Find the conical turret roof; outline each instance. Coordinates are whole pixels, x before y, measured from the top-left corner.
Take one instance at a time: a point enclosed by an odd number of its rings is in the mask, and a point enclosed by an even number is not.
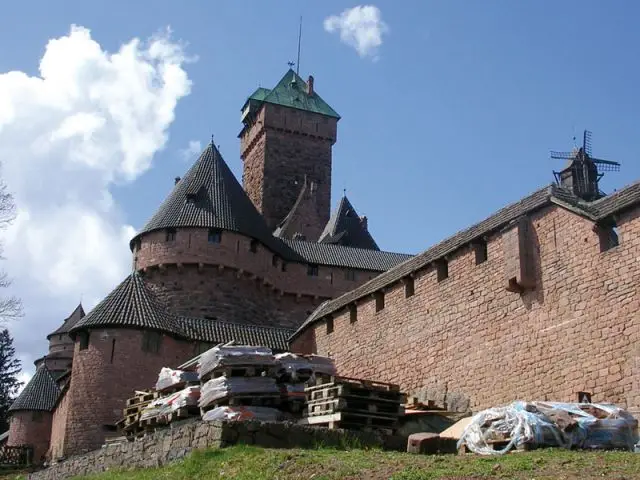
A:
[[[363,220],[357,213],[354,207],[345,195],[342,198],[336,211],[333,212],[318,241],[320,243],[330,243],[359,248],[374,250],[379,250],[378,246],[368,230]]]
[[[64,320],[63,324],[57,329],[49,334],[47,340],[56,335],[60,335],[67,334],[75,324],[85,316],[85,312],[81,303],[80,303],[68,318]]]
[[[46,411],[52,411],[56,404],[61,393],[61,391],[51,373],[43,363],[36,371],[34,375],[14,402],[9,409],[9,411],[29,410]]]
[[[276,251],[287,248],[275,240],[264,220],[244,191],[215,146],[210,143],[204,150],[199,158],[182,179],[174,187],[172,191],[149,221],[131,241],[131,246],[141,234],[164,228],[194,227],[215,228],[233,231],[255,238]]]

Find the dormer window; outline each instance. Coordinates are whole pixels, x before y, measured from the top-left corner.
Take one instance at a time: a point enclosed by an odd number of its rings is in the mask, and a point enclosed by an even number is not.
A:
[[[176,230],[174,229],[167,229],[166,232],[165,240],[168,242],[172,242],[175,241],[176,237]]]
[[[209,229],[208,234],[208,242],[210,243],[217,244],[221,243],[222,231],[223,230],[217,229]]]

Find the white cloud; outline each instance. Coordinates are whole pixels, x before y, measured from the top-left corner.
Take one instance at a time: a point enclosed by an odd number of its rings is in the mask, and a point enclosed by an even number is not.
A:
[[[374,61],[378,59],[377,50],[383,43],[382,36],[389,32],[389,27],[382,21],[380,9],[372,5],[360,5],[349,9],[344,10],[340,15],[332,15],[324,20],[324,27],[327,32],[332,33],[339,32],[341,41],[355,49],[361,57],[371,57]]]
[[[180,150],[180,155],[184,161],[193,161],[193,157],[200,154],[202,151],[202,145],[200,141],[192,140],[188,142],[188,146],[184,149]]]
[[[19,388],[16,394],[19,395],[31,379],[33,375],[29,372],[27,371],[23,371],[18,374],[18,380],[23,383],[22,384]]]
[[[15,197],[18,213],[16,221],[5,233],[5,268],[14,281],[11,291],[24,300],[25,317],[10,326],[24,369],[33,369],[32,361],[46,352],[46,334],[58,327],[82,297],[87,311],[130,272],[131,260],[128,243],[135,230],[124,221],[121,210],[112,197],[111,186],[131,182],[150,168],[154,154],[165,147],[177,102],[190,93],[191,83],[183,66],[188,61],[183,46],[172,40],[168,31],[144,41],[135,38],[124,44],[114,53],[107,52],[93,39],[88,29],[73,25],[67,35],[49,41],[39,65],[39,75],[31,76],[19,71],[0,73],[0,157],[3,177]]]

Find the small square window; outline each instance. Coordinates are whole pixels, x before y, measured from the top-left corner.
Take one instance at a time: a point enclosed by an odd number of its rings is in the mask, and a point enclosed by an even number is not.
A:
[[[79,350],[84,350],[88,348],[89,344],[89,338],[90,336],[89,332],[80,332],[79,335]]]
[[[357,307],[355,304],[351,304],[350,306],[349,304],[350,323],[355,323],[357,320]]]
[[[414,295],[415,291],[414,278],[409,276],[405,278],[404,283],[405,281],[405,298],[408,298]]]
[[[250,242],[249,249],[252,253],[256,253],[257,251],[258,245],[258,241],[254,239],[253,238]]]
[[[307,275],[310,276],[318,276],[319,272],[319,268],[318,265],[314,264],[309,264],[307,270]]]
[[[441,259],[436,263],[437,275],[437,280],[438,282],[442,281],[447,278],[448,278],[449,274],[448,267],[448,261],[445,259]]]
[[[143,331],[142,346],[142,350],[147,352],[154,353],[158,353],[162,342],[162,335],[160,332],[152,331]]]
[[[483,263],[488,260],[488,249],[487,242],[483,240],[476,240],[473,245],[473,249],[475,253],[475,259],[476,265]]]
[[[208,242],[213,244],[217,244],[221,243],[222,234],[222,230],[218,229],[210,229],[208,233]]]
[[[331,334],[334,330],[334,320],[332,317],[328,317],[326,320],[326,332],[327,334]]]
[[[617,227],[614,225],[607,225],[599,228],[598,232],[600,247],[600,251],[603,252],[611,249],[619,245],[620,240]]]
[[[375,293],[375,304],[376,312],[383,310],[385,306],[385,302],[384,293],[380,291],[379,291]]]
[[[353,270],[350,269],[345,271],[345,279],[349,281],[355,281],[356,279],[356,272]]]
[[[166,241],[169,242],[175,241],[176,237],[176,230],[174,229],[167,229],[166,232]]]

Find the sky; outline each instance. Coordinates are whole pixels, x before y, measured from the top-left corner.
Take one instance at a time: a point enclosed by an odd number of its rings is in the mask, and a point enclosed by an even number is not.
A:
[[[375,3],[223,0],[216,1],[108,0],[51,2],[26,0],[4,4],[0,25],[0,174],[17,200],[18,218],[2,235],[5,259],[2,265],[14,282],[7,292],[23,298],[24,317],[9,325],[27,378],[33,370],[33,361],[47,351],[46,334],[57,328],[81,300],[88,311],[132,270],[128,242],[171,190],[174,178],[185,172],[212,136],[238,179],[243,168],[239,156],[240,107],[257,86],[272,88],[287,71],[287,62],[296,61],[299,20],[302,15],[302,36],[299,68],[302,78],[314,75],[316,91],[341,115],[333,158],[333,206],[345,190],[360,215],[367,215],[370,231],[383,250],[417,253],[554,180],[552,172],[563,164],[549,158],[549,150],[570,150],[586,128],[593,132],[593,155],[622,162],[621,171],[607,174],[600,185],[607,193],[640,179],[636,142],[640,135],[640,66],[638,62],[640,3],[630,1],[574,0],[526,2],[502,0],[379,1]]]

